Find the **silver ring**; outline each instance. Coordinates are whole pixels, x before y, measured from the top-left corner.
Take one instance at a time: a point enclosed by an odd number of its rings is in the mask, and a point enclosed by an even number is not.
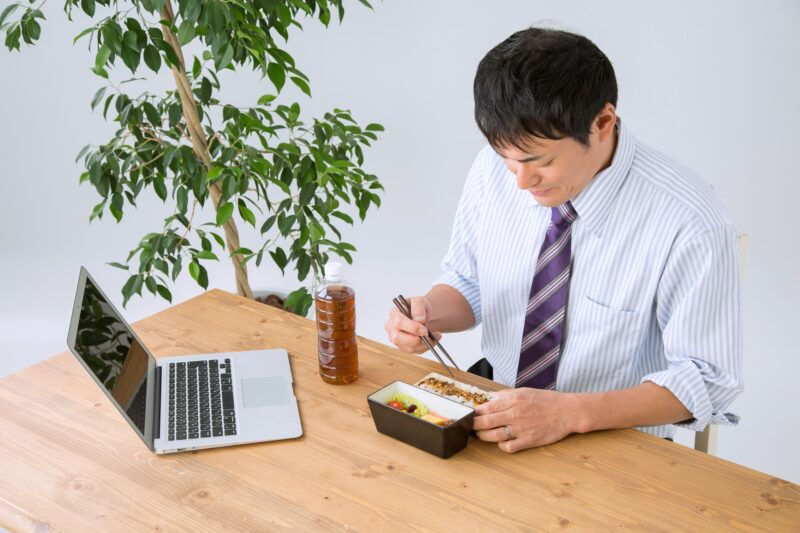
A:
[[[513,438],[513,436],[509,426],[508,425],[504,425],[506,426],[503,426],[504,432],[505,432],[506,440],[512,440]]]

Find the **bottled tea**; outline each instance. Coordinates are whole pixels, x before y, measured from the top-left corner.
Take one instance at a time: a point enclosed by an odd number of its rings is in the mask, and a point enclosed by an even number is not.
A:
[[[315,295],[316,319],[318,334],[318,351],[320,376],[325,381],[332,384],[346,384],[355,381],[358,376],[358,352],[355,328],[355,290],[341,277],[342,263],[330,262],[325,266],[325,280]]]

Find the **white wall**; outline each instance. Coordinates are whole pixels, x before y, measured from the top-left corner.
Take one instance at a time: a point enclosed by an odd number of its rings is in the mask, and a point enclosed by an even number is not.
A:
[[[738,428],[721,428],[719,456],[800,483],[798,400],[796,378],[800,373],[797,340],[800,247],[794,205],[800,193],[794,158],[800,139],[800,4],[795,1],[745,2],[653,2],[407,1],[378,2],[373,13],[351,0],[343,25],[326,30],[312,21],[292,38],[290,49],[310,78],[315,98],[303,106],[314,115],[335,106],[351,108],[359,122],[381,121],[388,131],[367,157],[367,167],[382,178],[387,190],[384,206],[346,235],[360,248],[350,274],[358,289],[358,333],[385,342],[383,323],[393,295],[422,293],[434,277],[448,241],[452,218],[465,174],[483,141],[472,120],[471,82],[478,61],[487,50],[514,31],[544,19],[588,35],[608,54],[615,66],[620,84],[620,114],[637,137],[690,165],[712,183],[733,212],[739,228],[750,236],[744,291],[745,392],[733,407],[743,418]],[[21,53],[0,52],[0,177],[4,199],[0,207],[0,376],[13,372],[62,350],[78,267],[84,263],[119,303],[124,274],[103,263],[122,259],[144,233],[159,227],[164,210],[157,201],[145,202],[116,226],[112,219],[86,224],[96,193],[76,183],[80,170],[72,160],[83,144],[106,140],[113,128],[91,113],[88,104],[100,81],[88,71],[92,61],[84,46],[69,46],[83,25],[67,22],[59,4],[49,3],[42,43]],[[271,87],[254,75],[226,76],[224,98],[247,104]],[[446,346],[465,365],[479,357],[479,330],[446,337]],[[148,296],[130,302],[125,314],[134,321],[166,307],[166,303]],[[294,287],[292,278],[282,280],[274,267],[251,271],[252,284]],[[212,286],[233,290],[231,267],[224,263],[210,271]],[[179,301],[200,293],[198,287],[184,279],[173,292]],[[170,86],[166,71],[153,86]]]

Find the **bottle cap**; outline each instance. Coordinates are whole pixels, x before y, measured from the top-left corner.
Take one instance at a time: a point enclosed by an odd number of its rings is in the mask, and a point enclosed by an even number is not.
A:
[[[340,281],[342,278],[343,263],[335,261],[331,261],[325,264],[325,278],[334,281]]]

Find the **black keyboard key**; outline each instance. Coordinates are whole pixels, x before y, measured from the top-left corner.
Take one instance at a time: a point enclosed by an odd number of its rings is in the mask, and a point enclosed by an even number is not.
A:
[[[223,436],[223,429],[220,427],[214,427],[212,431],[212,435],[215,437]]]
[[[228,390],[228,391],[223,390],[221,394],[223,406],[223,409],[229,410],[233,410],[234,406],[234,399],[232,391]]]
[[[206,430],[200,432],[200,437],[202,438],[206,438],[211,437],[211,435],[210,431]]]

